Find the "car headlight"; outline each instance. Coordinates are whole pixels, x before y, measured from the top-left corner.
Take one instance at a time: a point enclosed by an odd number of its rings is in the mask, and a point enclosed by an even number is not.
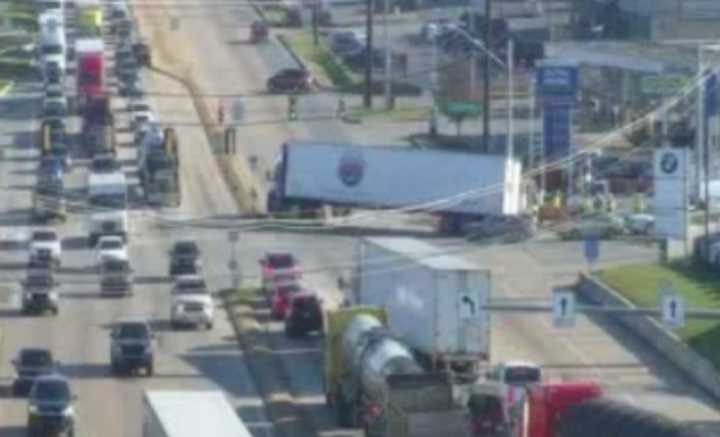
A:
[[[65,416],[73,416],[74,414],[74,407],[71,405],[69,405],[62,410],[62,415]]]
[[[37,414],[39,410],[37,406],[32,404],[29,404],[28,409],[29,413],[32,414]]]

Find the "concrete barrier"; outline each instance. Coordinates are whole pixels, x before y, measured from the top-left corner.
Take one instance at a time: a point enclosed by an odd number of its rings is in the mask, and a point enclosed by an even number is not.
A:
[[[609,316],[616,320],[620,325],[634,333],[650,345],[692,381],[716,400],[720,401],[720,377],[712,363],[693,350],[686,344],[673,332],[669,330],[659,321],[651,317],[642,317],[617,314]],[[580,296],[596,304],[632,308],[634,304],[598,279],[581,273],[578,284],[577,290]]]

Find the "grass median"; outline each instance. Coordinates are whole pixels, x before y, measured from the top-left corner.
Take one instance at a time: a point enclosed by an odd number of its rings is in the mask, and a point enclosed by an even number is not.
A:
[[[669,280],[685,300],[688,308],[720,309],[720,277],[703,268],[682,265],[678,263],[670,265],[648,264],[629,265],[605,270],[598,273],[598,277],[607,284],[622,294],[638,306],[655,307],[659,306],[659,298],[658,289],[661,283]],[[720,321],[704,320],[688,320],[686,326],[676,331],[680,338],[696,351],[711,361],[717,369],[720,369]]]

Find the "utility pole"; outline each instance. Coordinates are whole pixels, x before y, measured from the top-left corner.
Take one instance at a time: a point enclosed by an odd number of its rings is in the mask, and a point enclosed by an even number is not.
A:
[[[373,29],[374,7],[374,0],[367,0],[366,13],[366,39],[367,37],[366,52],[365,79],[364,102],[364,108],[372,108],[372,93],[373,77],[372,73],[373,53]]]
[[[384,5],[384,29],[385,51],[385,85],[384,90],[387,110],[393,110],[392,87],[392,53],[390,45],[388,26],[388,16],[390,5],[390,0],[385,0]]]
[[[508,39],[507,48],[507,66],[508,72],[507,95],[507,131],[507,159],[511,162],[513,161],[515,156],[514,145],[514,58],[514,42],[512,39]]]
[[[319,43],[319,4],[320,0],[316,0],[313,2],[312,13],[312,22],[313,42],[314,46],[318,47]]]
[[[490,73],[491,61],[489,53],[485,53],[484,61],[483,65],[484,95],[483,124],[483,150],[488,151],[490,146],[490,134],[491,136],[490,125],[491,99],[490,92]],[[484,41],[485,47],[487,51],[492,51],[492,32],[491,28],[492,12],[492,0],[485,0],[485,18]],[[472,20],[476,19],[473,13]]]

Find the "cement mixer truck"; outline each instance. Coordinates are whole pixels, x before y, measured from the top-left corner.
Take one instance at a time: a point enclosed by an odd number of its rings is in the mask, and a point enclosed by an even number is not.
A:
[[[432,436],[459,437],[467,435],[466,410],[453,402],[453,393],[450,374],[426,373],[415,359],[409,348],[394,338],[385,327],[386,317],[382,310],[370,307],[349,307],[327,313],[324,386],[328,405],[335,410],[340,426],[363,428],[367,436],[420,437]]]

